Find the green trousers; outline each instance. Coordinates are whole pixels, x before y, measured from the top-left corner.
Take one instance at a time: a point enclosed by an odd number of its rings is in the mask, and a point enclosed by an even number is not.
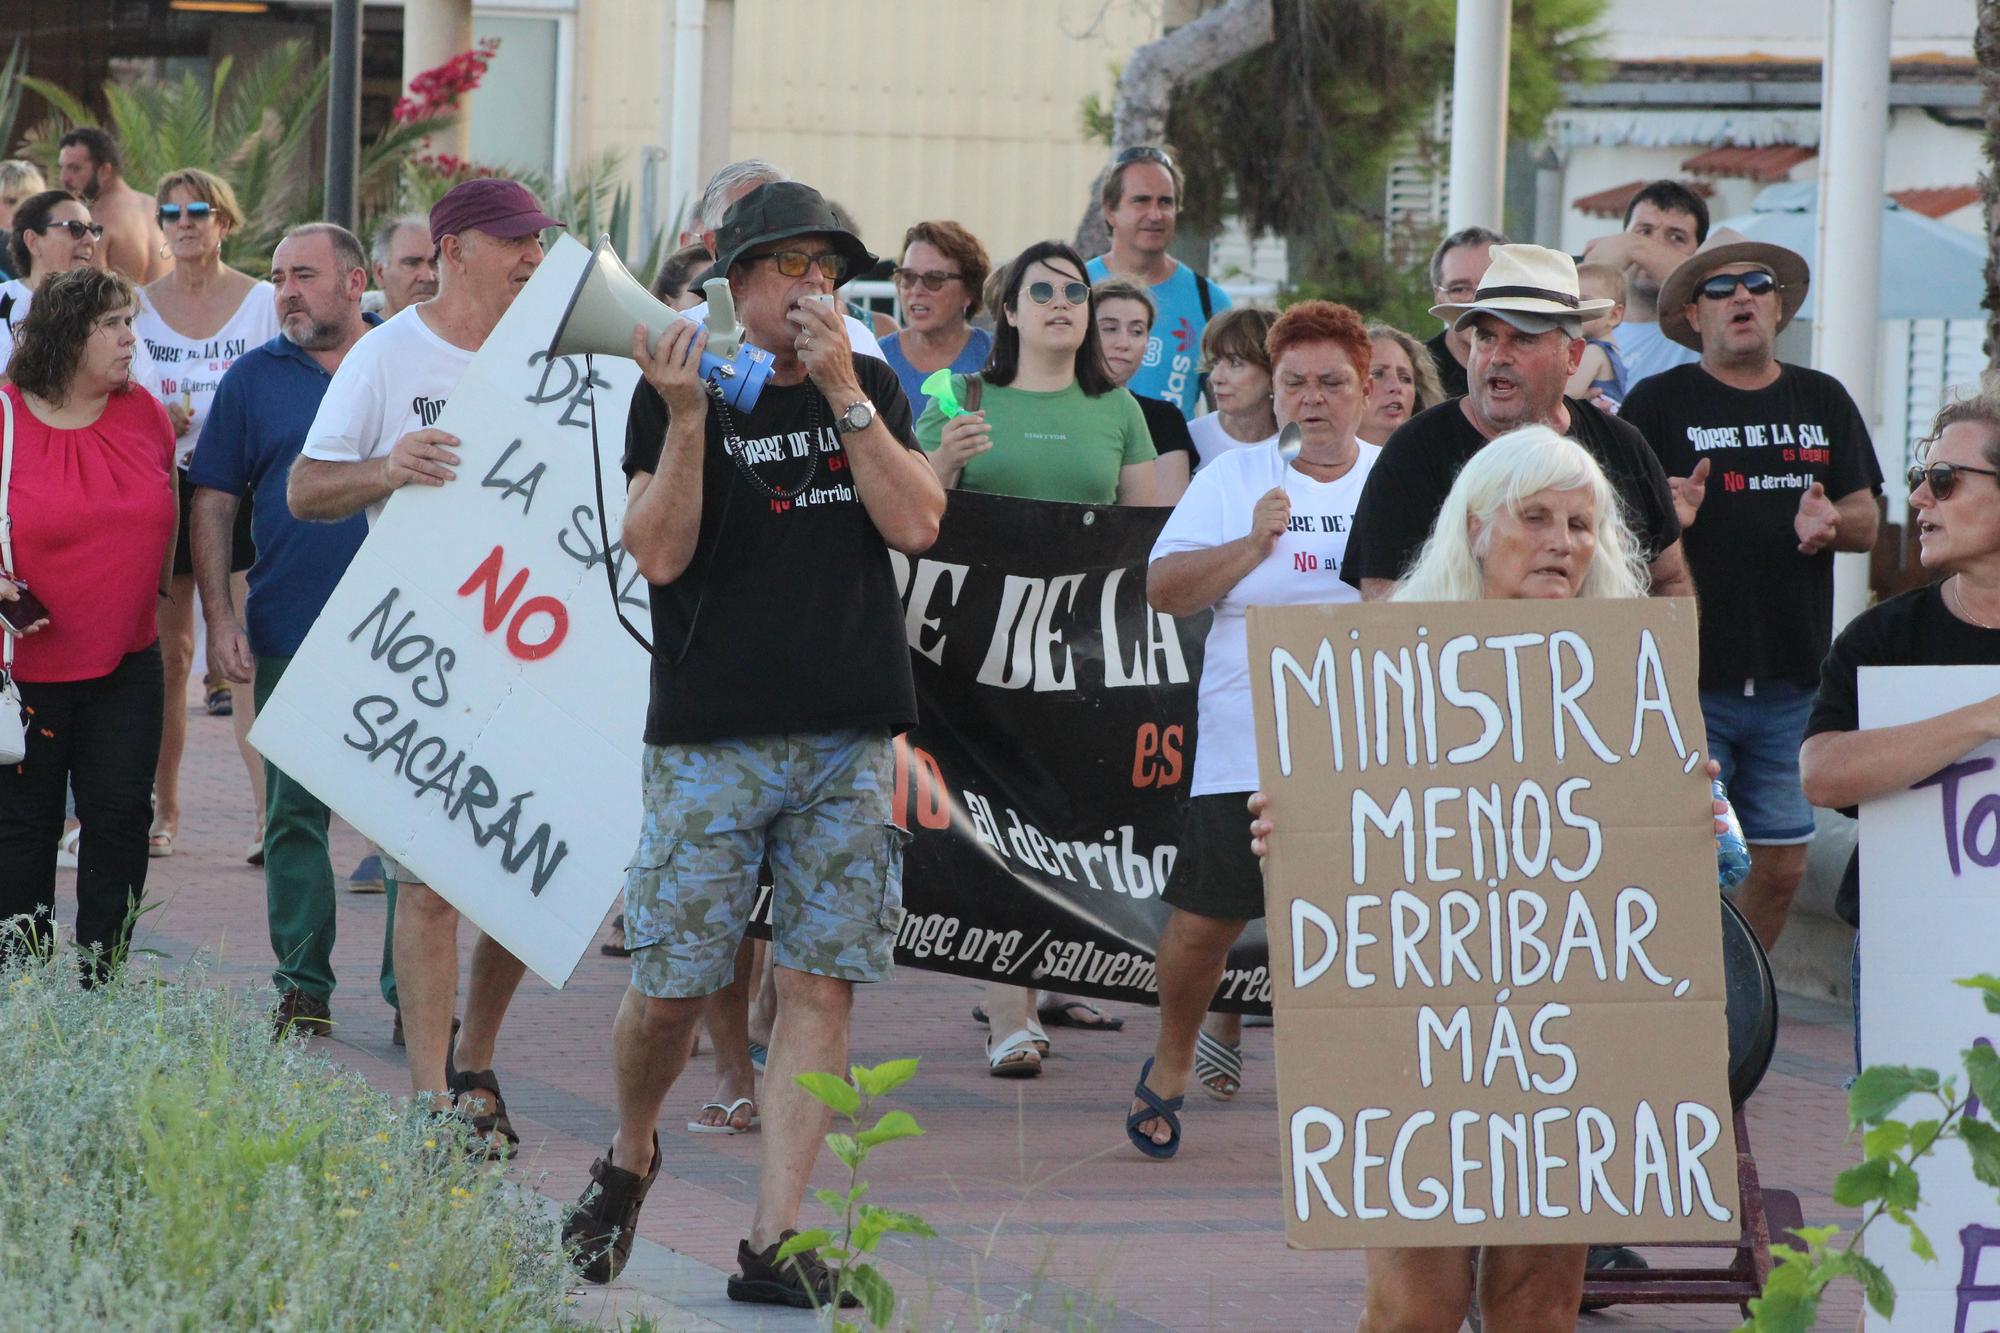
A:
[[[278,963],[273,979],[281,992],[294,989],[322,1000],[330,999],[335,983],[330,959],[335,940],[335,882],[329,854],[329,808],[267,759],[264,766],[266,787],[265,873],[269,935]],[[291,660],[286,656],[257,658],[253,697],[261,713]]]
[[[273,979],[280,990],[294,989],[321,999],[329,999],[336,985],[330,960],[335,938],[336,881],[329,857],[329,808],[268,760],[264,761],[267,807],[264,849],[269,933],[278,965]],[[291,659],[288,655],[257,658],[253,693],[260,712],[280,681]],[[393,921],[396,887],[392,880],[387,886],[389,918],[385,924],[380,983],[383,998],[394,1007],[397,1002],[392,953]]]

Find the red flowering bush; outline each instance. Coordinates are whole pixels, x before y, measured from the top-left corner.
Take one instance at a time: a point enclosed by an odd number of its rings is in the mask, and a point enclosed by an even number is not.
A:
[[[500,38],[490,37],[480,41],[474,49],[457,54],[442,64],[419,73],[410,82],[410,95],[399,99],[392,109],[392,118],[399,123],[430,117],[458,110],[462,99],[478,87],[500,45]]]

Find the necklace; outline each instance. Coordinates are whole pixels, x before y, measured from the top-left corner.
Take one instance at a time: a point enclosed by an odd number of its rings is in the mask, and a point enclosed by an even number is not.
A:
[[[1971,611],[1965,600],[1960,576],[1954,575],[1952,579],[1954,598],[1961,614],[1977,627],[1987,630],[1994,630],[1996,627],[1981,620]]]
[[[711,405],[718,417],[722,430],[724,451],[738,470],[758,491],[773,500],[792,501],[805,492],[816,476],[820,465],[821,407],[822,397],[814,387],[807,394],[807,427],[805,433],[811,444],[806,472],[796,487],[788,489],[773,485],[758,474],[747,456],[747,446],[737,420],[725,403],[716,398]]]

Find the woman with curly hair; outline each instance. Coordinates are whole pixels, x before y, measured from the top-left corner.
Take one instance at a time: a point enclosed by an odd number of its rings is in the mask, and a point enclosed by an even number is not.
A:
[[[8,418],[5,512],[11,521],[11,565],[0,579],[0,603],[17,603],[26,589],[47,609],[20,630],[6,652],[28,716],[26,758],[0,770],[0,917],[36,914],[34,933],[45,941],[52,930],[57,844],[63,821],[66,786],[73,786],[83,827],[78,855],[76,940],[106,959],[124,944],[147,874],[148,799],[159,743],[163,690],[157,611],[171,573],[176,511],[173,429],[160,403],[130,382],[135,292],[123,276],[88,268],[58,274],[41,286],[28,317],[17,330],[0,415]]]
[[[195,589],[188,527],[193,490],[185,472],[222,376],[240,354],[261,346],[281,332],[273,286],[222,263],[222,248],[232,230],[244,225],[244,214],[229,183],[199,168],[187,168],[164,175],[156,190],[159,220],[174,261],[173,270],[145,287],[136,327],[158,365],[148,385],[166,407],[177,433],[181,516],[171,600],[162,610],[161,639],[166,675],[165,722],[155,788],[155,815],[148,842],[151,856],[171,855],[180,816],[178,774],[188,720],[185,694],[195,652]],[[225,680],[212,680],[208,701],[211,714],[232,713],[240,752],[249,776],[258,830],[247,858],[261,865],[264,788],[261,761],[244,739],[255,714],[249,695],[231,701]],[[254,556],[249,501],[239,506],[231,565],[233,595],[240,606],[247,597],[246,573]]]

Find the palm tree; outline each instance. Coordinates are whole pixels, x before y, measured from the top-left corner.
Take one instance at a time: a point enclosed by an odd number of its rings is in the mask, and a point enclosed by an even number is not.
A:
[[[318,127],[328,78],[328,62],[312,58],[305,42],[295,39],[277,45],[239,75],[232,57],[222,58],[206,84],[187,72],[173,80],[103,85],[109,130],[119,142],[126,158],[126,175],[138,188],[150,190],[163,174],[188,167],[201,167],[230,182],[244,211],[247,224],[230,235],[224,261],[253,272],[263,265],[286,227],[320,215],[324,185],[310,178],[305,168],[308,140]],[[427,137],[453,121],[448,115],[392,124],[362,152],[359,170],[362,198],[385,207],[394,201],[403,162]],[[22,76],[20,83],[46,99],[52,115],[28,132],[21,151],[53,173],[58,141],[70,128],[97,120],[81,99],[43,80]]]

